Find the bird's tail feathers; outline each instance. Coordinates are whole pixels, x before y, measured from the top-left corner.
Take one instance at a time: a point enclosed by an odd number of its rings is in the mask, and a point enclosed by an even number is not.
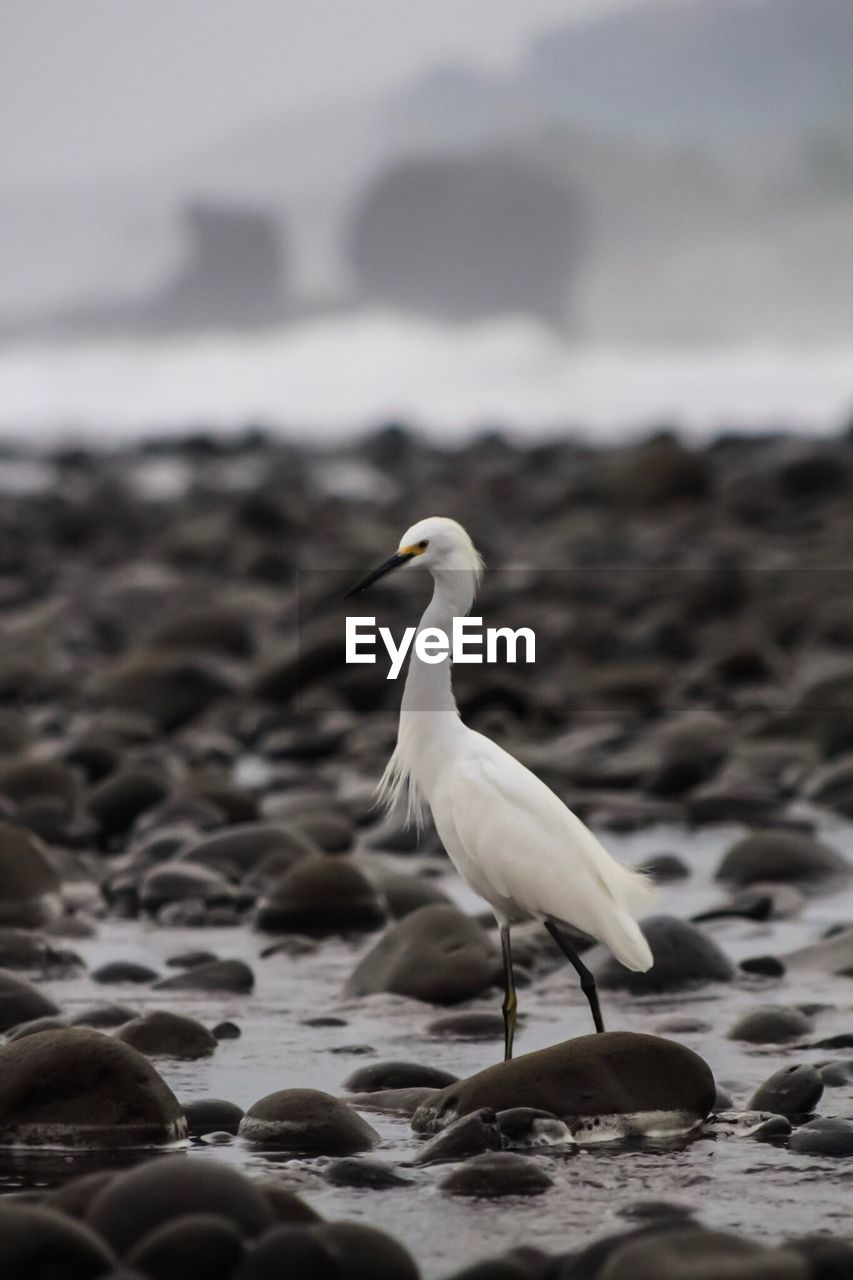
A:
[[[403,761],[398,744],[388,762],[377,789],[377,801],[389,814],[400,808],[404,808],[406,823],[420,831],[425,827],[428,808],[426,798]]]
[[[645,972],[653,965],[653,955],[635,917],[645,914],[655,899],[657,890],[647,875],[629,868],[611,858],[598,871],[613,903],[617,910],[603,921],[598,935],[622,964],[633,971]]]
[[[624,914],[602,935],[602,940],[621,964],[632,971],[645,972],[652,967],[654,957],[650,947],[637,922],[630,915]]]

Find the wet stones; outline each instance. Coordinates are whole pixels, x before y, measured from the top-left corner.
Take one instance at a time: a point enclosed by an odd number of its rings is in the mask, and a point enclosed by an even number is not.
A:
[[[790,1140],[790,1149],[798,1154],[817,1155],[836,1157],[853,1157],[853,1122],[844,1119],[830,1118],[820,1118],[811,1121],[796,1130]]]
[[[249,994],[253,989],[255,980],[253,971],[244,961],[237,959],[219,959],[193,966],[174,975],[156,982],[154,990],[180,990],[242,994]]]
[[[6,1144],[85,1146],[131,1146],[164,1145],[185,1137],[186,1125],[175,1097],[151,1064],[131,1047],[95,1031],[67,1028],[32,1035],[0,1047],[0,1141]]]
[[[91,979],[100,984],[151,984],[159,975],[147,966],[136,962],[126,961],[114,961],[103,964],[91,972]]]
[[[748,1103],[748,1110],[769,1112],[790,1118],[805,1115],[814,1111],[823,1093],[824,1083],[818,1070],[808,1063],[781,1068],[770,1076],[754,1093]]]
[[[130,1021],[138,1016],[138,1011],[129,1006],[115,1003],[104,1003],[85,1008],[77,1012],[68,1019],[69,1025],[87,1027],[101,1030],[114,1028]]]
[[[653,966],[643,974],[626,969],[613,956],[608,956],[596,971],[601,986],[607,989],[625,990],[635,995],[664,993],[714,982],[730,982],[734,975],[734,967],[718,945],[697,926],[671,916],[648,917],[641,922],[641,928],[650,945],[654,958]]]
[[[419,1280],[418,1268],[405,1248],[385,1233],[365,1224],[354,1222],[322,1222],[307,1228],[314,1238],[320,1240],[339,1268],[344,1280]]]
[[[258,905],[255,923],[258,929],[269,932],[286,932],[329,933],[350,930],[374,929],[381,926],[386,916],[385,904],[371,883],[355,865],[342,858],[333,858],[328,855],[316,855],[301,859],[279,879]]]
[[[0,969],[0,1032],[5,1031],[21,1023],[44,1017],[52,1017],[59,1013],[59,1007],[35,985],[19,975],[7,970]]]
[[[110,1272],[117,1263],[113,1252],[97,1234],[63,1214],[32,1205],[9,1202],[0,1202],[0,1273],[11,1280],[26,1277],[62,1276],[62,1280],[93,1280]]]
[[[154,719],[163,731],[170,732],[187,723],[231,691],[230,682],[218,668],[197,657],[167,652],[141,650],[124,658],[101,684],[100,699],[105,705],[143,714]]]
[[[187,1129],[189,1137],[198,1137],[218,1131],[236,1135],[244,1113],[243,1109],[231,1102],[213,1098],[202,1098],[183,1103],[182,1108],[187,1124]]]
[[[790,1006],[764,1006],[743,1016],[728,1033],[730,1039],[743,1041],[754,1044],[777,1043],[800,1039],[812,1031],[812,1022],[799,1010]]]
[[[343,1280],[344,1272],[323,1241],[298,1226],[283,1226],[267,1233],[249,1249],[240,1266],[234,1274],[232,1280],[274,1280],[289,1274],[310,1277],[320,1280]]]
[[[754,1280],[810,1280],[811,1270],[801,1256],[786,1249],[771,1249],[748,1240],[691,1224],[675,1223],[661,1229],[639,1232],[626,1238],[624,1243],[615,1242],[602,1273],[609,1280],[682,1280],[686,1275],[695,1280]]]
[[[0,925],[37,927],[47,922],[56,912],[56,895],[59,885],[59,877],[48,857],[40,840],[28,830],[5,822],[0,822]]]
[[[410,1118],[423,1103],[435,1095],[436,1089],[425,1086],[408,1087],[377,1090],[366,1092],[353,1093],[348,1101],[358,1109],[405,1116]]]
[[[318,851],[312,840],[293,825],[249,822],[230,826],[224,830],[208,836],[187,849],[181,860],[204,866],[236,880],[256,871],[264,861],[274,864],[277,874],[281,874],[301,858]]]
[[[38,971],[42,973],[61,972],[82,968],[83,962],[74,952],[64,949],[57,949],[46,937],[30,930],[8,926],[0,926],[0,967],[5,969]]]
[[[455,1082],[457,1077],[447,1071],[430,1066],[404,1062],[379,1062],[356,1070],[344,1081],[343,1088],[353,1092],[373,1092],[378,1090],[395,1089],[423,1086],[435,1088],[441,1088]]]
[[[547,1172],[532,1159],[509,1152],[487,1152],[468,1159],[444,1178],[440,1185],[441,1190],[449,1194],[485,1198],[494,1198],[509,1195],[513,1196],[542,1194],[553,1185],[553,1180]]]
[[[488,1151],[502,1150],[503,1140],[495,1112],[488,1108],[481,1108],[455,1120],[422,1147],[417,1154],[415,1163],[421,1165],[460,1160],[473,1155]]]
[[[428,1035],[463,1041],[477,1041],[502,1040],[504,1033],[504,1026],[502,1014],[495,1012],[472,1010],[473,1011],[448,1014],[429,1022],[426,1029]],[[523,1017],[518,1017],[519,1026],[523,1023]]]
[[[152,771],[137,769],[127,769],[110,776],[95,787],[89,795],[85,806],[104,836],[111,837],[127,833],[140,815],[166,799],[169,789],[167,782]]]
[[[751,957],[741,961],[739,967],[744,973],[758,977],[775,978],[783,977],[786,971],[784,965],[778,958],[769,955],[763,956]]]
[[[115,1034],[116,1038],[148,1056],[196,1059],[210,1055],[215,1049],[218,1042],[211,1032],[195,1019],[163,1010],[152,1010],[120,1026]]]
[[[576,1141],[593,1141],[636,1133],[684,1133],[697,1126],[712,1111],[715,1095],[713,1076],[705,1061],[684,1046],[658,1037],[626,1032],[613,1032],[580,1037],[491,1067],[436,1093],[417,1110],[411,1122],[415,1132],[438,1132],[459,1117],[486,1107],[498,1112],[524,1106],[547,1112],[566,1122]]]
[[[140,903],[145,911],[154,915],[173,902],[198,902],[208,907],[233,904],[236,896],[234,889],[222,875],[211,869],[185,860],[152,869],[146,873],[141,882],[140,891]]]
[[[739,885],[747,885],[757,882],[773,882],[782,881],[797,884],[814,885],[832,878],[849,875],[850,868],[845,859],[833,849],[802,832],[770,829],[753,833],[733,845],[723,859],[716,873],[717,879]]]
[[[166,1223],[196,1214],[210,1214],[233,1225],[243,1238],[254,1238],[274,1224],[273,1212],[263,1193],[251,1181],[229,1166],[218,1161],[193,1161],[180,1156],[168,1156],[146,1162],[115,1177],[93,1198],[86,1215],[86,1223],[101,1235],[120,1256],[126,1256],[153,1231],[162,1228]]]
[[[360,1189],[383,1190],[413,1185],[411,1179],[405,1178],[385,1162],[369,1158],[346,1157],[335,1161],[324,1170],[324,1178],[330,1185]]]
[[[500,961],[491,939],[477,923],[452,906],[436,905],[420,908],[393,925],[357,966],[347,985],[347,994],[354,995],[387,992],[431,1003],[451,1005],[479,994],[493,985],[498,975]]]
[[[400,919],[425,906],[449,903],[447,895],[430,880],[418,875],[407,874],[370,867],[367,871],[370,881],[383,897],[393,919]]]
[[[241,1233],[232,1222],[210,1213],[196,1213],[183,1215],[156,1228],[142,1238],[127,1254],[128,1267],[146,1276],[164,1280],[228,1280],[243,1257],[244,1247]]]
[[[515,1107],[500,1112],[496,1116],[504,1147],[515,1149],[525,1149],[572,1144],[574,1140],[567,1126],[550,1113],[529,1107]]]
[[[853,927],[848,927],[834,933],[815,944],[801,948],[782,957],[787,967],[792,970],[803,969],[845,976],[853,975]]]
[[[379,1142],[378,1134],[346,1103],[318,1090],[310,1089],[286,1089],[267,1095],[248,1109],[239,1127],[239,1137],[256,1146],[307,1154],[350,1155],[371,1149]]]
[[[271,1280],[290,1275],[313,1280],[419,1280],[418,1268],[406,1250],[383,1232],[364,1224],[352,1222],[322,1222],[303,1226],[284,1226],[265,1234],[248,1252],[232,1280]]]
[[[190,613],[168,620],[153,633],[149,642],[155,650],[196,653],[211,653],[238,659],[251,657],[254,650],[254,635],[250,620],[240,610],[224,608],[211,608]]]

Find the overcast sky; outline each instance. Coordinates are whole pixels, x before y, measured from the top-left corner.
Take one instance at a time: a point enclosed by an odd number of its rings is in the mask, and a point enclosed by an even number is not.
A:
[[[252,123],[392,87],[447,59],[483,68],[510,67],[541,28],[642,0],[0,0],[0,179],[7,193],[93,180],[152,165]]]

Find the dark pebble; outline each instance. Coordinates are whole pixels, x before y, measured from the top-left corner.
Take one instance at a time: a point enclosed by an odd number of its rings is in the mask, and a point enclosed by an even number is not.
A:
[[[440,1184],[440,1189],[450,1194],[489,1198],[511,1195],[531,1195],[543,1193],[553,1185],[553,1180],[547,1172],[530,1158],[507,1152],[488,1152],[473,1157],[451,1172]]]
[[[809,1263],[811,1280],[849,1280],[853,1275],[853,1245],[847,1241],[822,1235],[813,1235],[794,1239],[787,1241],[787,1248],[803,1256]]]
[[[806,1063],[782,1068],[769,1077],[753,1094],[748,1104],[750,1110],[771,1112],[791,1118],[807,1114],[814,1110],[822,1095],[824,1086],[820,1074],[816,1068]]]
[[[846,1087],[853,1082],[853,1060],[839,1059],[822,1064],[818,1069],[825,1087]]]
[[[622,1241],[612,1241],[604,1272],[609,1280],[712,1280],[810,1280],[810,1273],[801,1258],[789,1250],[772,1249],[745,1239],[692,1224],[667,1224],[659,1228],[635,1233]]]
[[[248,964],[238,959],[221,959],[193,966],[167,978],[162,979],[154,985],[156,990],[187,990],[241,994],[246,994],[252,991],[255,980],[253,971]]]
[[[506,1148],[524,1149],[564,1144],[574,1142],[566,1124],[552,1113],[529,1107],[513,1107],[497,1113],[497,1121],[503,1144]]]
[[[11,1203],[0,1203],[0,1275],[9,1280],[40,1280],[54,1277],[59,1280],[94,1280],[109,1273],[115,1264],[115,1257],[106,1243],[84,1225],[72,1221],[68,1216],[41,1207]]]
[[[209,1213],[190,1213],[161,1224],[137,1242],[127,1253],[127,1263],[144,1275],[161,1280],[228,1280],[243,1256],[244,1248],[241,1233],[233,1223],[222,1217]]]
[[[424,1086],[438,1088],[454,1083],[458,1077],[442,1069],[424,1065],[393,1061],[376,1063],[356,1070],[345,1080],[342,1087],[353,1092],[371,1092],[380,1090]]]
[[[187,1121],[189,1137],[198,1137],[217,1130],[236,1135],[245,1111],[236,1104],[220,1099],[203,1098],[192,1100],[181,1105]]]
[[[607,989],[621,989],[637,995],[663,993],[715,982],[730,982],[734,975],[734,968],[716,942],[695,925],[671,916],[655,916],[642,920],[641,928],[648,941],[654,956],[654,964],[644,973],[630,971],[609,955],[598,968],[597,975],[600,985]]]
[[[69,1025],[86,1027],[94,1029],[110,1029],[121,1026],[139,1016],[138,1011],[128,1006],[114,1003],[106,1003],[85,1008],[77,1012],[69,1020]]]
[[[491,987],[498,977],[500,962],[493,942],[479,925],[453,906],[435,905],[421,908],[394,924],[358,964],[347,985],[347,995],[365,995],[380,992],[387,992],[437,1004],[455,1004],[479,994]]]
[[[177,1100],[151,1064],[135,1050],[113,1038],[87,1029],[67,1028],[39,1033],[5,1045],[0,1051],[0,1141],[40,1145],[141,1147],[167,1144],[185,1137],[186,1128]]]
[[[384,922],[387,914],[384,901],[364,874],[350,860],[323,855],[304,857],[280,878],[258,905],[255,921],[256,928],[268,932],[282,932],[291,931],[322,934],[354,930],[369,930],[379,928]]]
[[[743,960],[739,966],[743,972],[760,976],[773,977],[783,977],[786,971],[784,964],[775,956],[768,955],[754,957]]]
[[[65,1029],[69,1025],[65,1019],[58,1017],[42,1017],[23,1022],[9,1029],[7,1033],[7,1039],[10,1043],[32,1035],[39,1034],[43,1032]]]
[[[217,955],[210,951],[198,949],[181,952],[169,957],[166,961],[167,968],[188,969],[213,962],[219,959]]]
[[[782,881],[792,883],[810,883],[849,873],[849,867],[845,859],[833,849],[815,840],[806,833],[775,829],[752,833],[732,846],[723,859],[716,873],[717,879],[743,885],[764,881]]]
[[[604,1118],[609,1118],[606,1133],[613,1131],[613,1117],[625,1117],[626,1133],[634,1133],[630,1117],[643,1113],[663,1111],[672,1115],[673,1129],[689,1130],[707,1117],[714,1103],[715,1087],[711,1070],[697,1054],[677,1042],[638,1033],[612,1032],[579,1037],[490,1067],[436,1093],[417,1110],[411,1124],[416,1132],[437,1132],[462,1115],[487,1107],[497,1112],[524,1105],[556,1115],[569,1125],[576,1137],[594,1138]]]
[[[799,1154],[820,1155],[836,1157],[853,1157],[853,1122],[843,1119],[831,1119],[817,1119],[809,1122],[795,1131],[790,1140],[790,1149]]]
[[[312,1089],[287,1089],[267,1095],[248,1109],[240,1125],[240,1136],[253,1145],[307,1154],[348,1155],[371,1149],[379,1142],[379,1136],[348,1104],[328,1094]]]
[[[167,782],[160,776],[152,771],[137,769],[127,769],[110,776],[96,786],[89,795],[85,806],[105,836],[123,835],[129,830],[140,815],[161,802],[167,797],[169,789]]]
[[[217,1041],[210,1031],[195,1019],[163,1010],[153,1010],[119,1027],[115,1034],[118,1039],[147,1055],[189,1059],[196,1059],[210,1055],[216,1049]]]
[[[318,1224],[310,1228],[311,1233],[323,1242],[341,1267],[345,1280],[419,1280],[418,1268],[405,1248],[385,1233],[369,1225],[353,1222],[332,1222]]]
[[[495,1112],[488,1108],[482,1108],[457,1119],[419,1149],[414,1162],[419,1165],[456,1161],[488,1151],[500,1151],[503,1146],[503,1140]]]
[[[811,1032],[812,1025],[809,1019],[796,1008],[789,1006],[768,1006],[751,1011],[740,1018],[728,1033],[728,1038],[754,1044],[781,1043],[800,1039]]]
[[[274,1217],[266,1199],[250,1180],[230,1166],[215,1160],[189,1160],[180,1155],[156,1158],[116,1176],[93,1200],[86,1215],[87,1224],[95,1230],[122,1256],[126,1257],[136,1244],[166,1223],[190,1214],[212,1214],[234,1225],[243,1237],[254,1238],[273,1225]]]
[[[106,1186],[113,1176],[113,1170],[98,1170],[98,1171],[80,1175],[52,1190],[46,1198],[45,1206],[53,1211],[64,1213],[76,1220],[84,1218],[90,1204],[96,1195]]]
[[[8,970],[0,969],[0,1033],[21,1023],[44,1017],[54,1017],[60,1013],[59,1007],[40,989],[26,979]]]
[[[231,1280],[296,1280],[303,1277],[307,1280],[349,1280],[349,1273],[332,1252],[328,1244],[303,1226],[279,1226],[268,1232],[249,1250],[233,1275]]]
[[[91,978],[96,982],[103,984],[118,984],[122,983],[143,984],[154,982],[159,976],[156,971],[145,965],[130,961],[114,961],[106,963],[91,972]]]
[[[241,1028],[233,1022],[227,1020],[215,1025],[212,1029],[212,1033],[216,1039],[220,1041],[227,1040],[235,1040],[240,1038],[242,1034]]]
[[[428,1035],[468,1041],[481,1041],[504,1038],[504,1025],[502,1015],[498,1013],[473,1011],[449,1015],[433,1020],[427,1025],[426,1030]]]
[[[334,1161],[324,1172],[324,1179],[332,1185],[361,1189],[374,1189],[379,1190],[412,1185],[411,1180],[402,1176],[390,1165],[374,1159],[349,1157]]]

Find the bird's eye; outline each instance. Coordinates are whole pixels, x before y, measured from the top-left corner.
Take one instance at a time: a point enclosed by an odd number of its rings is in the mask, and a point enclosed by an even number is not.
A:
[[[420,549],[425,549],[429,546],[429,542],[427,539],[423,539],[417,544]]]

